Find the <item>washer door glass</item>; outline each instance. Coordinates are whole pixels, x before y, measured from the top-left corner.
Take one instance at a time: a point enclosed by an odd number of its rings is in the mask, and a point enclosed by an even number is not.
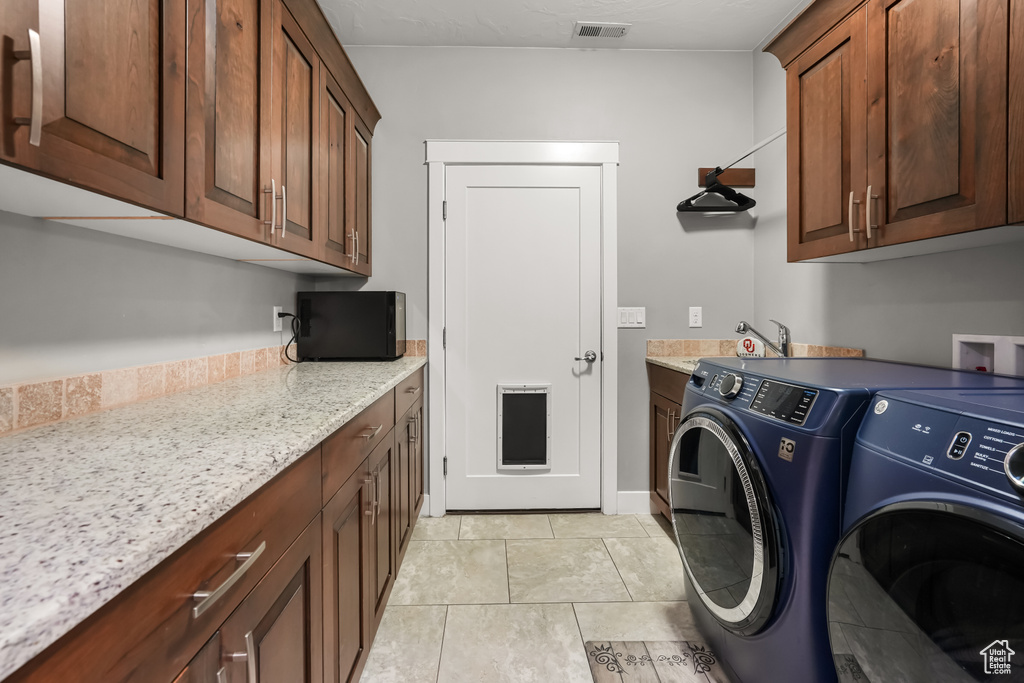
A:
[[[843,540],[833,560],[829,584],[829,622],[833,655],[841,677],[859,674],[868,682],[898,681],[905,683],[944,681],[1024,681],[1024,542],[1021,528],[973,508],[944,503],[906,503],[887,507],[858,524]]]
[[[671,446],[669,468],[670,496],[676,540],[689,578],[701,601],[726,628],[747,635],[758,631],[771,614],[777,593],[778,536],[767,489],[752,451],[734,423],[719,411],[704,408],[687,416],[677,429]]]

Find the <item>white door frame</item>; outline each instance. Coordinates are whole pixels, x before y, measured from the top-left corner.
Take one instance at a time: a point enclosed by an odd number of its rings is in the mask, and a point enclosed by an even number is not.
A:
[[[429,429],[429,515],[442,517],[446,511],[443,463],[446,452],[445,413],[446,373],[443,339],[445,319],[445,230],[443,208],[445,197],[445,166],[450,165],[545,165],[598,166],[602,168],[601,248],[602,312],[601,326],[602,334],[601,346],[603,355],[601,417],[601,509],[606,514],[617,514],[617,293],[617,186],[618,142],[426,140],[426,163],[428,167],[428,380],[430,388],[428,401]]]

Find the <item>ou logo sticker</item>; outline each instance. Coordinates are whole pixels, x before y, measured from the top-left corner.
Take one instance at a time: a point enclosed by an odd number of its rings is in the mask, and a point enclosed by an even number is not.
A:
[[[754,339],[746,338],[742,340],[743,347],[746,352],[751,353],[755,352],[756,346]]]
[[[779,457],[787,461],[792,462],[795,449],[795,441],[784,437],[781,439],[778,454]]]

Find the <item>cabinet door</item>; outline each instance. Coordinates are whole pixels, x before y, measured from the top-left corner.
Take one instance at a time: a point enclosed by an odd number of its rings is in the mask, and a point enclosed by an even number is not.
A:
[[[1024,0],[1012,0],[1010,8],[1009,75],[1008,144],[1009,158],[1008,223],[1024,223]]]
[[[227,677],[227,671],[222,659],[220,632],[218,631],[204,646],[196,656],[191,660],[186,668],[174,679],[174,683],[221,683]]]
[[[353,181],[350,186],[353,193],[351,201],[354,218],[354,231],[356,239],[355,251],[356,261],[353,270],[367,276],[371,275],[372,264],[371,205],[371,132],[357,117],[353,117],[353,125],[351,129],[351,145],[353,149],[354,160],[352,165]]]
[[[347,683],[358,680],[369,651],[373,599],[370,595],[370,519],[374,513],[372,480],[365,460],[324,508],[323,530],[324,588],[325,683]]]
[[[653,501],[658,509],[671,521],[671,513],[669,505],[669,483],[668,473],[669,451],[674,430],[681,419],[681,405],[674,402],[658,394],[651,392],[650,397],[650,486]]]
[[[414,422],[414,436],[411,473],[412,478],[411,495],[412,499],[411,510],[411,526],[414,527],[422,506],[424,493],[423,472],[423,464],[425,460],[425,441],[423,432],[424,426],[424,412],[423,399],[420,399],[412,410]]]
[[[271,50],[262,47],[270,44],[272,2],[265,0],[188,0],[188,60],[186,178],[186,218],[257,241],[266,240],[272,207],[270,146],[269,142]]]
[[[380,622],[394,580],[397,564],[396,516],[393,509],[396,462],[393,431],[375,449],[368,459],[369,469],[373,487],[374,513],[370,537],[371,593],[373,616],[371,627],[371,634],[375,634]]]
[[[271,135],[274,173],[281,199],[278,208],[278,226],[271,231],[273,245],[303,256],[314,257],[319,256],[317,220],[319,187],[316,180],[319,169],[319,147],[316,134],[319,128],[320,59],[286,7],[280,0],[274,0]]]
[[[221,629],[223,656],[227,664],[227,683],[321,683],[323,679],[322,650],[323,645],[322,604],[322,559],[321,518],[319,514],[225,622]]]
[[[1005,224],[1006,215],[1006,128],[1007,0],[871,0],[868,5],[869,184],[872,189],[872,223],[878,224],[877,237],[870,240],[874,247]]]
[[[414,502],[413,496],[414,463],[416,450],[415,437],[415,422],[413,411],[409,410],[396,426],[395,444],[398,467],[398,478],[396,507],[398,543],[398,559],[400,565],[412,536],[413,524],[412,514]]]
[[[794,261],[853,251],[865,247],[862,206],[866,174],[865,13],[860,9],[793,62],[787,70],[788,192],[788,261]]]
[[[321,258],[329,263],[349,269],[355,265],[354,251],[356,239],[354,231],[354,213],[350,200],[354,194],[348,187],[354,178],[350,171],[354,159],[351,155],[350,132],[355,116],[351,105],[327,68],[321,67],[321,105],[319,151],[321,164],[320,177],[321,188],[320,195],[324,240]]]
[[[185,0],[147,0],[97,3],[93,0],[4,0],[0,9],[0,28],[4,42],[0,110],[4,111],[0,141],[0,159],[69,182],[176,215],[183,214],[184,104],[185,78]],[[39,32],[39,78],[33,78],[33,60],[15,58],[15,52],[30,52],[29,29]],[[29,144],[30,126],[17,124],[15,119],[32,119],[34,102],[39,124],[39,147]]]

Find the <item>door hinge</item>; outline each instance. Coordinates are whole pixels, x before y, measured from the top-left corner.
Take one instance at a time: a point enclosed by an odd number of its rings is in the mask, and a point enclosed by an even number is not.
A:
[[[448,466],[448,459],[446,455],[443,459],[443,476],[445,477],[447,476]]]
[[[447,220],[447,202],[445,199],[443,202],[443,220]]]
[[[442,348],[446,350],[446,328],[443,328],[442,333]]]

